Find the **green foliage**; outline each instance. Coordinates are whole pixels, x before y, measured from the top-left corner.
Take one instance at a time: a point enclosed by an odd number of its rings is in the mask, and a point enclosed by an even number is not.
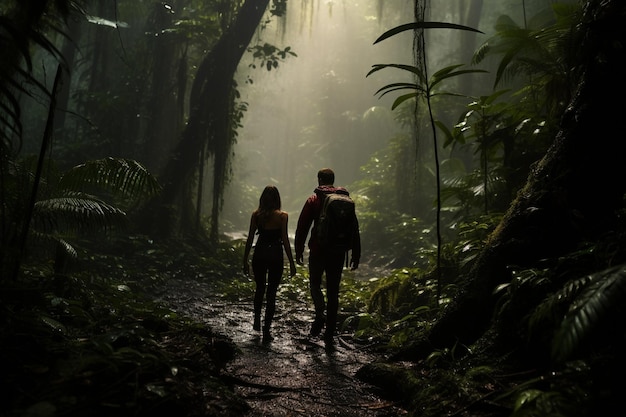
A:
[[[471,353],[471,349],[456,342],[455,345],[450,348],[437,349],[430,354],[428,356],[425,360],[430,367],[440,366],[446,367],[451,366],[457,362],[459,358],[465,356],[468,352]],[[475,375],[479,373],[479,370],[471,370],[470,375]],[[480,368],[480,372],[484,371]]]
[[[394,271],[394,273],[378,281],[375,289],[372,294],[368,307],[369,312],[379,312],[383,314],[388,314],[393,311],[400,311],[401,316],[407,310],[406,302],[410,302],[409,306],[431,305],[430,291],[432,290],[432,284],[414,285],[411,273],[415,274],[419,274],[420,270],[411,270],[404,269]],[[423,297],[417,298],[421,295]]]
[[[352,337],[355,341],[363,343],[372,342],[384,335],[385,323],[378,315],[363,312],[349,316],[341,323],[341,331],[352,331]]]
[[[115,198],[119,198],[115,201],[124,202],[129,206],[156,195],[160,192],[161,187],[157,181],[142,164],[134,160],[108,157],[103,159],[88,161],[72,168],[62,176],[59,182],[59,189],[69,192],[90,192],[94,190],[105,192]]]
[[[351,187],[358,200],[358,212],[377,212],[391,220],[397,213],[405,213],[415,216],[427,213],[432,209],[432,205],[428,198],[418,198],[418,192],[422,195],[430,195],[430,190],[418,188],[417,176],[430,178],[431,174],[424,166],[414,167],[414,149],[410,135],[404,134],[398,134],[390,138],[387,147],[371,155],[368,161],[360,168],[362,179],[354,183]],[[406,112],[412,112],[411,106],[402,106],[400,117],[410,117]],[[429,181],[421,181],[425,184]]]
[[[427,193],[424,189],[417,190],[417,183],[413,166],[413,159],[409,135],[397,135],[391,139],[388,147],[372,155],[368,163],[361,168],[363,179],[354,183],[351,187],[357,206],[362,237],[362,246],[368,250],[368,264],[380,266],[384,265],[391,268],[409,266],[427,267],[426,263],[429,259],[416,255],[416,251],[434,248],[435,240],[432,229],[419,214],[429,215],[433,208],[432,203],[425,198],[418,198],[418,192]],[[430,177],[430,173],[423,167],[419,167],[422,173]]]
[[[273,69],[277,69],[280,62],[284,62],[287,57],[297,57],[296,53],[293,52],[289,46],[286,47],[282,50],[275,46],[267,43],[262,44],[264,45],[256,45],[248,48],[248,52],[251,53],[254,61],[249,67],[256,69],[257,65],[254,63],[257,59],[261,61],[261,67],[266,68],[269,72]]]
[[[581,27],[574,23],[580,20],[582,8],[579,2],[570,3],[554,3],[547,9],[531,18],[527,27],[521,28],[509,16],[501,16],[496,24],[496,34],[483,44],[474,55],[474,62],[481,62],[487,55],[500,55],[501,59],[495,76],[494,87],[505,81],[514,79],[520,75],[527,76],[529,81],[522,89],[523,95],[529,97],[538,111],[544,111],[552,117],[558,117],[569,102],[577,85],[579,76],[577,58],[577,30]]]
[[[624,330],[623,326],[614,319],[623,315],[626,295],[626,281],[624,277],[626,273],[626,266],[622,264],[570,282],[555,296],[559,298],[569,300],[569,309],[553,339],[552,356],[556,361],[561,362],[580,354],[589,348],[609,344],[614,340],[620,340]]]
[[[110,230],[115,225],[123,225],[126,217],[125,212],[113,206],[94,196],[82,193],[68,193],[63,197],[46,199],[35,203],[33,215],[33,228],[36,233],[65,235],[80,232],[93,232]]]
[[[527,379],[506,389],[494,398],[495,402],[507,405],[512,410],[509,415],[517,417],[560,416],[584,416],[607,407],[604,405],[590,406],[588,401],[590,385],[594,383],[588,379],[593,376],[589,364],[580,361],[570,363],[560,372],[555,372]]]
[[[284,277],[279,288],[280,296],[292,301],[305,300],[310,299],[309,286],[308,271],[306,266],[297,265],[297,272],[295,276],[291,277]]]
[[[32,7],[29,16],[25,16],[20,4],[15,3],[2,8],[0,18],[0,42],[3,46],[3,58],[0,64],[0,159],[3,169],[6,168],[6,160],[13,152],[17,152],[21,145],[23,128],[22,121],[21,96],[36,96],[42,94],[49,97],[49,90],[32,75],[33,68],[32,51],[31,47],[35,46],[60,61],[62,55],[51,40],[47,30],[51,30],[53,34],[60,33],[58,24],[61,20],[69,15],[70,11],[76,7],[76,3],[68,0],[60,0],[49,4],[43,2],[41,6]]]
[[[435,22],[425,22],[422,17],[416,17],[415,22],[392,29],[381,36],[379,40],[386,39],[398,33],[408,30],[413,30],[420,39],[416,44],[417,48],[415,56],[416,66],[393,64],[376,64],[367,76],[386,68],[398,68],[410,72],[416,79],[416,83],[395,83],[387,85],[378,90],[377,94],[385,95],[390,92],[409,89],[416,91],[397,97],[392,106],[392,110],[407,100],[420,98],[424,100],[427,108],[429,122],[432,129],[432,139],[434,155],[435,177],[437,189],[435,201],[437,205],[436,214],[436,234],[437,244],[436,271],[439,276],[437,282],[437,297],[441,296],[442,287],[441,278],[441,259],[442,237],[441,212],[441,182],[440,163],[436,125],[436,120],[434,113],[433,99],[439,95],[448,95],[455,96],[459,95],[445,91],[437,91],[436,87],[444,81],[465,74],[484,72],[484,70],[457,70],[462,64],[448,66],[437,71],[429,78],[425,44],[423,33],[424,29],[454,29],[478,31],[468,27],[454,24]]]
[[[427,332],[432,322],[433,312],[438,309],[431,309],[430,306],[424,305],[413,309],[399,319],[389,322],[386,329],[386,338],[388,338],[387,347],[392,350],[396,349],[400,349],[415,340],[417,340]],[[435,290],[432,294],[436,294]]]
[[[160,188],[159,184],[143,166],[135,161],[122,159],[108,158],[103,160],[89,161],[74,168],[62,175],[59,181],[55,181],[54,170],[48,166],[49,177],[45,183],[46,189],[39,193],[48,197],[35,201],[31,219],[26,219],[22,213],[27,205],[28,194],[18,193],[4,206],[3,219],[7,226],[7,230],[19,231],[28,226],[31,240],[31,251],[38,247],[45,250],[49,244],[56,252],[57,269],[62,268],[68,258],[75,258],[76,252],[68,241],[70,237],[88,233],[107,233],[117,226],[126,225],[126,213],[120,207],[132,207],[159,192]],[[17,189],[19,183],[26,191],[34,187],[32,175],[25,165],[26,161],[23,165],[15,165],[12,175],[5,180],[6,190]],[[7,239],[2,242],[3,247],[12,253],[20,253],[17,249],[11,247],[11,241]],[[86,192],[100,191],[102,198]],[[108,197],[110,202],[104,200]]]
[[[473,265],[474,261],[485,245],[489,237],[500,222],[502,218],[502,213],[492,213],[492,214],[476,217],[475,220],[467,221],[461,221],[455,224],[455,228],[458,230],[458,234],[451,244],[451,263],[457,265],[460,271],[469,271],[469,268]]]
[[[35,202],[34,220],[33,224],[35,232],[64,235],[70,231],[107,231],[114,225],[123,223],[126,213],[119,208],[87,192],[98,191],[105,196],[110,196],[113,204],[131,207],[146,199],[155,195],[161,190],[155,178],[137,161],[113,158],[106,159],[86,162],[71,169],[61,177],[58,186],[53,189],[53,197]]]
[[[451,29],[482,33],[482,32],[474,28],[462,25],[444,22],[434,22],[418,21],[405,24],[392,28],[384,33],[374,42],[375,44],[405,31],[415,31],[425,29]]]
[[[469,103],[453,129],[449,129],[442,123],[436,124],[446,137],[445,146],[449,146],[453,149],[472,149],[472,153],[478,156],[476,165],[481,168],[465,172],[465,164],[455,164],[456,170],[443,172],[444,186],[442,193],[443,200],[453,197],[461,202],[460,211],[464,216],[493,211],[504,211],[527,178],[530,165],[543,155],[552,139],[554,122],[535,112],[522,103],[517,103],[511,100],[503,102],[499,101],[508,91],[502,90],[487,96],[482,96]],[[443,161],[442,170],[446,168]]]
[[[370,254],[370,261],[372,265],[391,267],[397,267],[408,265],[426,268],[429,260],[423,256],[424,250],[432,250],[434,244],[431,229],[425,227],[420,219],[403,214],[397,213],[395,217],[393,212],[367,212],[359,214],[360,226],[363,232],[362,246],[367,247]]]
[[[287,11],[287,0],[272,0],[272,3],[270,9],[270,14],[273,16],[279,16],[277,17],[285,16]]]
[[[445,80],[465,74],[476,73],[485,73],[485,70],[455,70],[463,65],[459,64],[446,67],[436,72],[427,80],[423,70],[415,66],[400,64],[377,64],[368,72],[367,77],[382,69],[393,68],[400,69],[408,72],[412,74],[417,78],[418,82],[414,83],[392,83],[381,88],[375,93],[381,97],[387,94],[405,89],[415,90],[415,92],[402,95],[397,98],[392,105],[392,110],[396,108],[406,101],[420,97],[429,100],[434,97],[442,95],[457,95],[443,90],[439,91],[434,88]]]
[[[94,415],[145,416],[154,415],[156,403],[159,409],[185,414],[209,393],[217,393],[234,407],[246,408],[219,378],[219,373],[226,360],[237,354],[236,348],[206,325],[195,322],[151,300],[163,291],[165,280],[181,275],[191,283],[190,277],[219,270],[221,276],[229,274],[230,267],[223,263],[203,261],[192,248],[176,242],[153,242],[144,238],[137,237],[105,244],[97,243],[98,251],[89,248],[88,260],[71,275],[50,275],[42,265],[30,264],[24,268],[23,278],[18,283],[6,283],[0,297],[4,310],[0,324],[0,339],[5,367],[0,387],[6,395],[2,410],[16,414],[49,408],[50,413],[72,416]],[[228,250],[224,247],[223,259],[229,259]],[[81,246],[94,244],[81,240]],[[205,411],[212,413],[209,402]],[[134,254],[130,263],[128,254]]]

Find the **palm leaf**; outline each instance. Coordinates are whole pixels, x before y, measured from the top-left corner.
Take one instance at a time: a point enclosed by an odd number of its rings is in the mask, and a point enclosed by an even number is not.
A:
[[[142,198],[154,196],[160,191],[160,186],[157,181],[142,164],[134,160],[108,157],[103,159],[90,161],[80,164],[64,174],[60,181],[61,189],[73,191],[92,191],[96,189],[104,190],[117,196],[121,196],[138,200]]]
[[[416,92],[414,93],[410,93],[399,96],[395,99],[391,107],[392,110],[394,110],[403,103],[408,100],[418,97],[419,94]]]
[[[489,71],[477,69],[462,70],[456,71],[447,71],[453,69],[460,65],[455,65],[451,67],[444,68],[445,71],[439,71],[432,76],[431,79],[430,88],[432,88],[439,83],[448,78],[455,77],[459,75],[474,73],[486,73]]]
[[[587,285],[574,300],[553,340],[552,353],[553,358],[558,361],[567,360],[589,342],[599,329],[605,329],[614,319],[621,323],[625,311],[626,299],[626,265],[622,264],[589,276]],[[621,337],[623,333],[619,332],[615,337]]]
[[[44,253],[49,253],[56,258],[62,257],[64,259],[72,259],[70,260],[78,259],[78,253],[72,245],[64,239],[51,234],[39,232],[31,229],[29,237],[31,246],[36,247]]]
[[[470,31],[480,33],[484,33],[479,30],[466,26],[457,24],[442,22],[412,22],[410,23],[404,24],[393,28],[384,33],[376,39],[375,44],[403,32],[411,30],[430,29],[452,29]]]
[[[79,193],[74,193],[67,197],[49,199],[36,202],[33,213],[33,227],[37,232],[50,234],[55,233],[65,234],[79,232],[106,231],[117,225],[123,225],[126,218],[125,212],[93,196]]]
[[[376,91],[375,95],[381,94],[381,97],[389,92],[394,91],[405,89],[418,90],[418,86],[414,83],[402,82],[398,83],[395,83],[389,84],[383,87]]]
[[[367,77],[376,72],[386,68],[395,68],[407,71],[413,73],[418,79],[421,83],[425,83],[426,80],[423,71],[417,67],[412,65],[400,64],[374,64],[371,69],[366,76]]]
[[[7,143],[7,149],[10,148],[10,138],[15,137],[19,139],[21,138],[22,129],[21,118],[21,109],[19,105],[19,101],[15,95],[12,92],[0,85],[0,96],[5,98],[7,101],[0,101],[0,125],[5,129],[0,129],[0,137],[3,142]]]

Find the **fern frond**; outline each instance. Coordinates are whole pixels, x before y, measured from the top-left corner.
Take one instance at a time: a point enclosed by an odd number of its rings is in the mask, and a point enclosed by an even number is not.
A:
[[[67,233],[93,231],[106,231],[117,225],[123,225],[127,216],[123,211],[100,200],[95,197],[74,192],[73,196],[43,200],[35,203],[33,215],[33,227],[38,231],[44,233]]]
[[[31,229],[29,233],[29,246],[37,248],[37,253],[45,255],[51,256],[57,259],[61,258],[70,260],[74,260],[78,258],[78,252],[68,241],[56,235],[41,232]]]
[[[553,358],[558,361],[563,361],[568,359],[592,339],[593,335],[600,329],[605,329],[618,317],[618,321],[623,322],[622,318],[625,311],[626,299],[626,265],[622,264],[597,273],[587,277],[587,284],[573,302],[553,340],[552,353]],[[576,290],[575,286],[572,290]]]
[[[89,161],[74,167],[61,177],[60,188],[72,191],[84,191],[89,192],[95,189],[102,189],[115,195],[138,200],[156,195],[162,189],[157,181],[142,164],[134,160],[108,157],[104,159]]]
[[[59,251],[69,258],[73,259],[77,259],[78,258],[78,254],[76,250],[73,246],[63,239],[59,239],[57,242],[57,251]]]
[[[492,48],[488,41],[486,42],[478,48],[474,54],[472,58],[471,63],[472,65],[476,65],[482,62],[485,58],[491,51]]]

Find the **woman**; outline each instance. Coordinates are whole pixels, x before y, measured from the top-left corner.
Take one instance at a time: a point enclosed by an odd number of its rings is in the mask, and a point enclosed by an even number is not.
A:
[[[263,326],[263,340],[271,341],[270,327],[275,312],[276,296],[284,268],[283,257],[283,249],[287,255],[290,265],[290,276],[295,276],[296,268],[287,233],[288,213],[281,210],[281,202],[279,190],[275,186],[267,185],[261,194],[258,208],[252,213],[243,261],[243,273],[248,276],[250,271],[248,260],[255,234],[258,230],[258,237],[252,259],[252,269],[256,286],[254,301],[254,330],[261,330],[261,323],[260,319],[264,295],[267,287],[267,296],[265,314]]]

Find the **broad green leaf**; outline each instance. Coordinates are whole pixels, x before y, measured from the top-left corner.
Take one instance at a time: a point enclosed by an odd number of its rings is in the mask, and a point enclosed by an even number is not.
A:
[[[369,71],[366,77],[376,72],[386,68],[395,68],[407,71],[412,73],[417,76],[420,82],[424,83],[425,77],[423,71],[416,67],[411,65],[401,64],[373,64],[373,69]]]
[[[464,70],[445,73],[440,74],[436,77],[431,78],[431,83],[430,87],[431,89],[436,85],[446,79],[460,75],[472,73],[487,73],[489,72],[485,70],[481,70],[475,69],[477,70]]]
[[[396,35],[403,32],[411,30],[430,29],[453,29],[469,31],[480,33],[484,33],[482,31],[466,26],[457,24],[442,22],[412,22],[395,27],[384,33],[374,42],[374,44],[378,43],[386,39]]]
[[[407,83],[394,83],[383,87],[376,92],[376,95],[380,93],[381,97],[391,92],[408,89],[423,92],[423,90],[417,84]]]
[[[416,98],[418,95],[418,93],[409,93],[411,94],[407,94],[397,97],[396,99],[392,105],[392,111],[404,102],[413,98]]]

